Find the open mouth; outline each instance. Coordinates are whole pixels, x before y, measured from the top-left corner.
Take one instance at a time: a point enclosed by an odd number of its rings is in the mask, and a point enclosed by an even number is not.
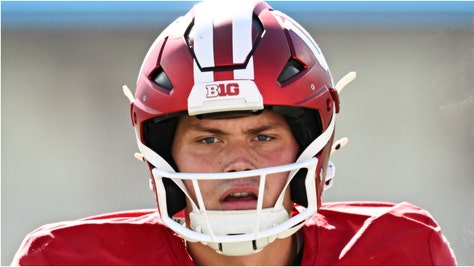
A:
[[[225,208],[227,210],[236,210],[251,209],[255,209],[256,207],[258,198],[256,194],[252,192],[234,192],[225,196],[221,202],[221,203]]]
[[[225,202],[240,201],[252,201],[257,200],[257,196],[253,193],[249,192],[235,192],[237,193],[232,193],[225,197],[223,201]]]

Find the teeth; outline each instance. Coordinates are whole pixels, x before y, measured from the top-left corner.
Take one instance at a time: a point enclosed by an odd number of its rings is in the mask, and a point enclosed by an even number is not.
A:
[[[248,192],[235,192],[237,193],[233,193],[228,196],[235,197],[244,197],[249,196],[252,194]]]

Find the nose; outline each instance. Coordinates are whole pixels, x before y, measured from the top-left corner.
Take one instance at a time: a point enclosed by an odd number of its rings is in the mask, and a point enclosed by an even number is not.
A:
[[[255,154],[252,148],[244,141],[232,141],[227,145],[225,150],[223,154],[224,160],[224,172],[233,172],[249,170],[256,169],[255,162],[256,164],[256,159]]]

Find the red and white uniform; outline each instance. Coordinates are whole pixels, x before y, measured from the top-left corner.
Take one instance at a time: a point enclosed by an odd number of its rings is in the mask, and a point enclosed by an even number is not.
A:
[[[337,202],[323,204],[318,213],[300,230],[304,237],[304,244],[301,265],[455,265],[456,261],[447,241],[441,232],[440,228],[427,211],[408,203],[393,204],[376,202]],[[186,250],[184,241],[160,222],[155,210],[136,210],[127,212],[120,212],[71,221],[45,225],[27,236],[13,259],[12,265],[195,265]]]

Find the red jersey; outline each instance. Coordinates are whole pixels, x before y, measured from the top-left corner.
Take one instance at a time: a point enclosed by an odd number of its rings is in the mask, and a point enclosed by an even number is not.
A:
[[[301,265],[455,265],[456,261],[447,241],[441,232],[440,228],[427,211],[408,203],[393,204],[376,202],[336,202],[323,204],[318,213],[309,220],[301,230],[304,237]],[[137,210],[101,215],[78,220],[45,225],[29,234],[25,239],[13,260],[12,265],[180,265],[195,265],[185,248],[183,240],[162,224],[155,210]]]

